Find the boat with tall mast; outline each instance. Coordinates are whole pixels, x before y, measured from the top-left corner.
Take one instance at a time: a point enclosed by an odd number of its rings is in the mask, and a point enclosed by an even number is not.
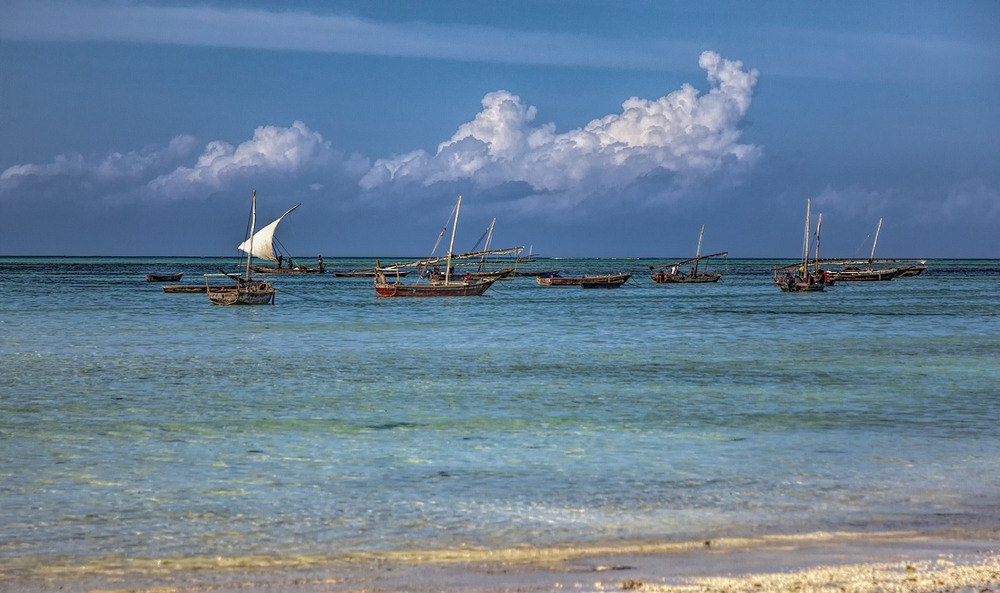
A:
[[[449,216],[449,221],[439,235],[438,242],[443,237],[449,223],[452,227],[451,238],[447,254],[443,257],[433,257],[433,252],[437,247],[437,242],[430,258],[409,262],[399,263],[384,267],[376,259],[374,286],[377,295],[383,297],[477,296],[482,294],[498,280],[499,276],[493,275],[477,278],[472,276],[471,272],[457,280],[453,265],[454,261],[480,258],[490,255],[519,254],[523,247],[466,253],[455,255],[453,251],[455,236],[462,198],[460,195],[454,209],[454,217]],[[402,268],[415,266],[418,272],[416,282],[408,284],[403,283],[397,271]],[[442,273],[436,264],[445,263],[445,268]]]
[[[659,266],[650,266],[650,278],[657,283],[711,283],[716,282],[722,277],[722,273],[709,273],[703,270],[699,272],[699,265],[702,260],[707,260],[718,257],[726,257],[729,252],[722,252],[701,256],[700,251],[705,226],[703,223],[699,236],[695,257],[690,259]],[[684,274],[681,267],[693,262],[693,266],[688,274]]]
[[[867,261],[858,261],[852,260],[837,262],[831,262],[846,266],[841,269],[829,272],[837,281],[888,281],[900,275],[902,267],[873,268],[873,263],[880,262],[895,262],[899,260],[875,260],[874,255],[883,220],[880,218],[876,229],[870,256]],[[911,266],[908,270],[916,266]]]
[[[249,248],[244,250],[247,254],[244,277],[223,272],[219,274],[205,274],[206,283],[205,291],[211,304],[224,305],[254,305],[273,304],[276,291],[270,282],[257,280],[253,280],[250,275],[253,241],[256,216],[256,191],[254,190],[252,200],[250,234],[249,238],[250,244]],[[223,276],[236,281],[236,285],[214,286],[210,284],[209,277]],[[246,242],[240,245],[241,250]]]
[[[798,263],[780,268],[775,265],[774,272],[774,283],[784,292],[814,292],[823,291],[827,283],[827,274],[819,269],[819,240],[822,215],[819,213],[815,235],[815,258],[811,271],[809,265],[809,247],[811,198],[808,198],[805,225],[802,260]]]

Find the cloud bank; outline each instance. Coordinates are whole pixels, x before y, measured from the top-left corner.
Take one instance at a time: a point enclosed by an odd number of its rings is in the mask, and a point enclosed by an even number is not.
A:
[[[165,146],[124,153],[116,152],[101,158],[88,158],[80,154],[66,154],[55,157],[51,163],[15,165],[0,173],[0,195],[26,185],[34,189],[73,187],[102,195],[133,198],[174,199],[204,197],[215,191],[222,190],[245,181],[263,177],[283,179],[295,178],[311,173],[330,174],[352,169],[365,170],[367,161],[355,159],[345,160],[319,133],[297,120],[289,127],[261,126],[254,131],[252,138],[235,146],[223,141],[212,141],[205,145],[192,166],[182,164],[194,156],[199,148],[199,141],[192,136],[182,135],[175,137]],[[322,186],[313,180],[309,185],[314,189]],[[355,180],[360,173],[352,173]]]
[[[482,189],[512,182],[528,184],[535,192],[587,194],[627,188],[650,175],[668,175],[674,183],[696,180],[748,166],[762,153],[759,147],[739,143],[741,128],[750,105],[759,73],[755,70],[744,70],[742,63],[725,59],[708,50],[700,55],[699,64],[706,72],[711,91],[703,95],[689,84],[655,101],[633,97],[623,103],[622,112],[591,121],[586,126],[559,134],[552,123],[535,126],[536,107],[524,105],[520,98],[504,90],[488,93],[482,101],[483,110],[471,121],[464,124],[431,155],[420,150],[390,159],[379,159],[360,182],[363,189],[370,191],[386,187],[416,185],[428,186],[441,182],[470,181]]]

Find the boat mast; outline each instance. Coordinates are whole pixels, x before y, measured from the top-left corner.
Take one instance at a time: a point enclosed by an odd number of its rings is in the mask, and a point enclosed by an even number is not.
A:
[[[818,252],[820,240],[820,229],[822,217],[822,212],[818,216],[817,226],[815,236],[815,253],[814,274],[819,272],[818,262],[819,260],[818,256]]]
[[[256,192],[254,188],[253,193],[252,204],[251,226],[250,233],[250,247],[248,251],[245,275],[248,282],[250,279],[250,266],[253,247],[253,238],[255,231],[255,216]]]
[[[703,223],[700,233],[697,247],[696,252],[694,271],[693,275],[697,277],[698,266],[700,258],[700,246],[702,242],[702,239],[705,225]]]
[[[496,218],[494,217],[491,223],[484,248],[484,251],[488,251],[494,226],[495,224]],[[484,253],[481,259],[480,265],[478,269],[481,271],[483,265],[486,261],[486,254]]]
[[[883,219],[880,218],[877,228],[875,237],[873,241],[873,245],[870,257],[868,263],[868,268],[870,271],[874,257],[874,253],[877,242],[878,237]]]
[[[811,197],[807,199],[807,210],[805,224],[803,251],[802,266],[801,271],[803,275],[807,272],[808,248],[808,240],[810,229],[810,217]]]
[[[447,261],[445,280],[446,285],[450,280],[451,264],[453,251],[453,247],[457,225],[457,219],[458,219],[461,201],[461,196],[459,196],[455,211],[455,216],[453,224],[453,230],[449,247]]]

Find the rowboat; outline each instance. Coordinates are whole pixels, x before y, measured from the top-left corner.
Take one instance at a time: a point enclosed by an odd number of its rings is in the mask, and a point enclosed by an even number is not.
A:
[[[623,284],[631,277],[631,273],[625,273],[621,274],[614,274],[602,276],[586,276],[580,281],[580,286],[585,289],[596,288],[618,288]]]
[[[179,281],[182,276],[183,276],[183,272],[173,274],[146,274],[144,279],[148,282],[172,282]]]
[[[615,288],[620,286],[631,277],[631,273],[618,273],[614,274],[574,277],[564,277],[557,274],[551,275],[543,275],[536,277],[536,283],[541,286],[580,286],[586,288]]]

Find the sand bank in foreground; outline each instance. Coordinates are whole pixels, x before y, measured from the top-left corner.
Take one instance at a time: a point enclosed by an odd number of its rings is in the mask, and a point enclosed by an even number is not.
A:
[[[682,593],[786,591],[804,593],[856,592],[959,593],[1000,593],[1000,529],[891,533],[826,533],[703,541],[539,549],[475,550],[354,557],[348,559],[263,557],[236,559],[180,559],[148,561],[121,559],[111,562],[85,565],[35,563],[0,567],[0,590],[21,593],[60,592],[169,593],[358,593],[362,592],[475,593],[575,591],[580,592],[635,591],[646,593]]]

